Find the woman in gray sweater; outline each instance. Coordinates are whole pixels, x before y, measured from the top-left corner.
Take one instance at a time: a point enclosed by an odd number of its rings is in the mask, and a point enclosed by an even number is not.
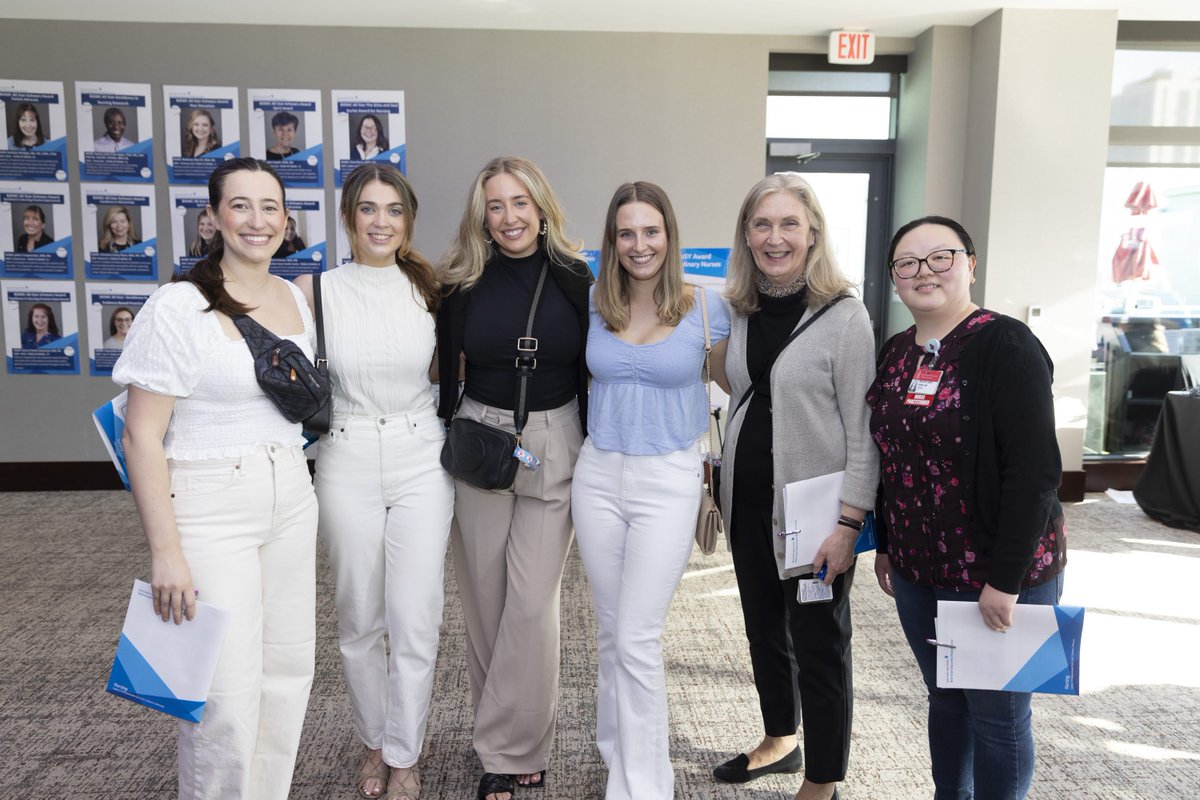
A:
[[[821,206],[808,183],[797,173],[779,173],[763,179],[747,194],[738,218],[726,293],[734,313],[725,370],[733,403],[725,445],[721,494],[765,733],[760,745],[716,767],[713,775],[720,781],[742,783],[768,773],[805,771],[796,800],[826,800],[837,795],[836,784],[846,776],[850,740],[852,700],[849,597],[854,568],[854,544],[867,509],[874,507],[879,458],[869,435],[869,410],[863,399],[874,375],[874,339],[867,312],[834,262]],[[834,520],[810,567],[784,569],[784,491],[788,483],[841,472],[840,519]],[[801,717],[805,734],[802,758],[796,732]],[[806,603],[797,598],[803,588],[807,597],[829,595]],[[799,667],[795,685],[790,664],[792,655]]]

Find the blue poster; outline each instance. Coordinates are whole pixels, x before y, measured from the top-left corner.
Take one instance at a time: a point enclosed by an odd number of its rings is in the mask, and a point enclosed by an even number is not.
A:
[[[210,174],[221,161],[241,156],[238,89],[233,87],[177,86],[165,85],[163,89],[165,126],[164,140],[169,183],[206,185]]]
[[[68,176],[67,169],[65,101],[62,82],[0,79],[0,180],[45,181],[65,182]]]
[[[247,93],[250,107],[250,154],[255,158],[268,161],[284,181],[286,186],[319,188],[324,185],[324,156],[320,90],[249,89]]]
[[[80,81],[76,83],[80,180],[98,180],[128,183],[153,183],[154,176],[152,104],[149,84],[117,83],[101,83]]]
[[[158,281],[155,191],[154,186],[81,184],[83,200],[83,232],[85,277],[89,279]]]
[[[2,297],[7,371],[11,374],[45,374],[80,375],[79,341],[74,281],[32,281],[0,280],[0,293]]]
[[[406,148],[404,91],[334,90],[331,95],[334,111],[334,130],[335,186],[340,188],[352,170],[364,161],[380,161],[392,164],[406,174]]]
[[[71,211],[68,186],[33,182],[0,182],[0,277],[43,278],[73,278]]]

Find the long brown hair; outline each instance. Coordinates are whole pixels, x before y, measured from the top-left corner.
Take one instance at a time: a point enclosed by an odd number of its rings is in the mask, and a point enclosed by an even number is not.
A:
[[[685,291],[677,221],[670,201],[665,191],[657,185],[646,181],[623,183],[614,193],[607,211],[601,254],[599,273],[593,296],[596,309],[610,330],[621,331],[629,325],[630,317],[628,285],[629,277],[620,264],[616,249],[617,225],[617,213],[622,206],[636,202],[646,203],[662,215],[668,248],[654,296],[659,321],[674,328],[692,308],[695,294]]]
[[[396,265],[409,279],[424,301],[427,310],[433,314],[437,311],[441,299],[440,288],[432,266],[422,255],[411,246],[418,204],[415,193],[406,178],[396,167],[385,163],[371,162],[355,168],[344,183],[340,212],[352,249],[358,234],[355,211],[364,188],[372,182],[380,182],[394,189],[400,198],[405,224],[403,239],[395,252]]]
[[[223,237],[219,229],[212,238],[208,253],[187,272],[182,274],[176,273],[171,282],[182,281],[193,283],[209,303],[206,311],[219,311],[231,316],[248,313],[253,309],[233,299],[224,287],[225,278],[220,266],[224,251]],[[208,184],[209,206],[215,214],[222,201],[225,182],[232,173],[242,171],[267,173],[276,181],[280,190],[281,208],[286,208],[285,185],[275,170],[265,163],[249,157],[240,157],[221,162],[211,173]]]

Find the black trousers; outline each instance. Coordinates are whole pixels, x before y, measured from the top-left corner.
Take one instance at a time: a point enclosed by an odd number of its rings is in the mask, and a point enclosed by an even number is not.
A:
[[[848,765],[852,718],[851,619],[849,597],[855,567],[833,580],[833,601],[801,604],[796,600],[799,578],[780,581],[774,554],[770,508],[748,507],[735,501],[731,504],[730,543],[765,734],[777,737],[795,734],[801,720],[806,778],[819,784],[844,780]]]

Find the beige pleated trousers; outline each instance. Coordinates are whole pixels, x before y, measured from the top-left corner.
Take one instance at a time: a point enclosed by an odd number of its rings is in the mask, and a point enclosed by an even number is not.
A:
[[[475,717],[473,744],[486,773],[527,774],[546,769],[555,729],[560,647],[559,620],[561,579],[572,533],[570,510],[572,472],[583,438],[575,400],[553,411],[531,412],[523,433],[524,446],[542,461],[536,472],[520,467],[512,489],[487,492],[455,480],[455,518],[450,535],[455,569],[464,612],[468,642],[468,667]],[[512,411],[490,407],[465,397],[457,415],[512,430]]]

